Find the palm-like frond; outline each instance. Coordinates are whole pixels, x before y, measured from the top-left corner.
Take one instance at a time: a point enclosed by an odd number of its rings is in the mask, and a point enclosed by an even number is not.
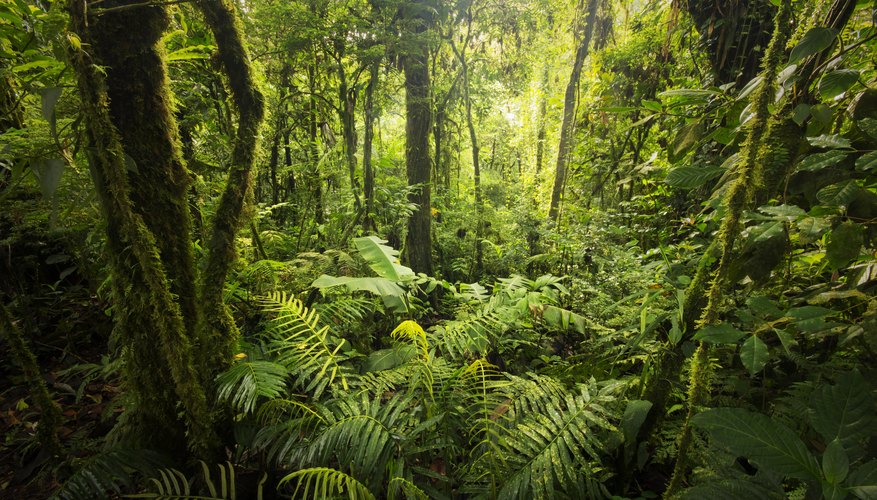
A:
[[[278,354],[277,362],[285,366],[296,379],[297,384],[316,398],[320,397],[324,391],[337,381],[345,391],[349,389],[348,379],[352,373],[349,367],[341,364],[349,358],[341,351],[346,342],[331,335],[328,326],[320,326],[317,312],[309,309],[296,297],[289,297],[284,293],[274,293],[262,299],[263,306],[268,311],[276,314],[272,326],[277,340],[272,344],[272,350]]]
[[[361,483],[353,477],[334,469],[321,467],[300,470],[286,476],[281,480],[280,485],[295,482],[297,486],[292,498],[336,498],[344,492],[349,500],[374,500],[374,495]],[[301,490],[301,496],[298,495]]]
[[[504,452],[505,463],[513,472],[503,480],[499,498],[555,498],[560,490],[572,494],[588,483],[589,477],[593,475],[592,463],[598,460],[602,446],[595,430],[615,430],[605,417],[606,411],[592,399],[587,387],[581,387],[579,393],[568,393],[562,398],[553,399],[545,404],[547,412],[529,414],[509,432],[508,436],[499,442]]]
[[[319,313],[320,317],[325,324],[331,325],[334,331],[350,330],[360,324],[361,321],[374,311],[374,303],[370,300],[360,297],[346,297],[342,296],[334,298],[331,302],[315,304],[313,308]]]
[[[432,342],[437,345],[444,356],[456,361],[462,361],[483,356],[490,348],[491,340],[508,327],[495,313],[480,312],[463,319],[448,321],[441,325],[435,327],[431,330]]]
[[[151,477],[149,481],[154,491],[151,492],[127,496],[131,498],[170,500],[235,500],[237,496],[237,491],[234,467],[231,463],[218,464],[218,484],[214,480],[206,463],[201,462],[204,494],[199,494],[197,489],[193,494],[193,486],[196,482],[196,478],[188,478],[181,472],[175,469],[163,469],[159,471],[158,477]],[[268,476],[263,474],[262,478],[257,486],[257,497],[261,499],[263,485]]]
[[[394,500],[397,498],[404,498],[407,500],[426,500],[430,497],[425,492],[412,482],[410,480],[400,477],[394,477],[389,481],[388,488],[388,500]]]
[[[286,386],[286,380],[289,374],[285,366],[270,361],[258,360],[252,361],[238,362],[217,377],[218,392],[217,396],[220,401],[226,401],[230,403],[233,410],[237,412],[251,413],[254,409],[258,397],[275,398],[280,396]]]

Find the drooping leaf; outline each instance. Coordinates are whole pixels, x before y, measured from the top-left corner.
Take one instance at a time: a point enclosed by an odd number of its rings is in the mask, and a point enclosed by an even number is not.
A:
[[[799,239],[800,243],[805,244],[811,243],[819,239],[825,231],[831,228],[831,221],[825,217],[807,217],[797,222],[797,226],[800,234]]]
[[[43,89],[40,91],[41,101],[41,112],[44,119],[52,124],[55,116],[55,107],[62,91],[61,87],[49,87]]]
[[[850,153],[849,151],[841,150],[831,150],[829,151],[820,153],[812,154],[803,159],[798,165],[798,170],[803,171],[816,171],[836,165],[847,157]]]
[[[625,444],[634,442],[641,427],[653,405],[652,402],[644,400],[633,400],[629,401],[622,417],[622,426]]]
[[[853,178],[845,181],[827,186],[821,189],[817,194],[817,198],[822,204],[832,206],[841,206],[848,207],[857,197],[861,189]]]
[[[693,417],[692,423],[701,428],[706,429],[715,440],[735,453],[745,456],[766,469],[803,480],[814,480],[820,477],[820,467],[815,457],[811,454],[798,436],[790,429],[765,415],[738,408],[711,408]]]
[[[722,323],[715,325],[709,325],[702,328],[693,336],[693,339],[713,344],[736,344],[745,334],[729,323]]]
[[[661,92],[656,96],[664,103],[670,103],[674,106],[687,105],[703,105],[708,103],[712,97],[721,94],[717,91],[706,89],[674,89]]]
[[[780,205],[776,206],[765,206],[759,207],[759,211],[768,214],[786,218],[790,220],[793,220],[806,214],[804,210],[797,206],[793,205]]]
[[[818,85],[818,90],[823,99],[832,99],[848,90],[858,81],[859,75],[858,70],[844,69],[829,72],[822,77]]]
[[[371,269],[381,277],[394,282],[401,282],[414,278],[415,274],[411,269],[398,263],[398,251],[383,244],[387,242],[374,236],[354,238],[354,243],[359,253],[366,261]]]
[[[847,449],[858,441],[873,436],[877,430],[877,413],[875,413],[875,399],[871,388],[859,372],[848,372],[839,377],[836,384],[825,384],[818,387],[810,397],[810,422],[813,427],[828,443],[837,439]]]
[[[751,376],[754,376],[763,369],[767,362],[768,358],[768,346],[758,337],[753,335],[743,343],[741,347],[740,356],[742,362],[744,366],[749,372]]]
[[[671,143],[668,156],[671,162],[676,162],[687,154],[697,143],[702,137],[704,129],[703,122],[699,120],[686,124],[681,127]]]
[[[851,221],[846,221],[833,229],[829,236],[828,242],[826,246],[826,257],[833,268],[838,269],[844,267],[859,256],[864,241],[863,234],[863,226]]]
[[[834,41],[837,34],[837,30],[830,28],[819,27],[811,29],[804,35],[799,43],[792,49],[789,62],[796,63],[807,57],[808,57],[824,50],[831,46]]]
[[[675,168],[669,171],[664,181],[671,186],[683,189],[691,189],[699,187],[711,180],[721,175],[725,170],[720,167],[702,167],[685,166]]]
[[[251,413],[255,408],[256,401],[259,397],[274,398],[278,397],[286,386],[286,378],[289,374],[285,367],[270,361],[259,360],[255,361],[237,363],[217,377],[217,398],[221,401],[227,401],[236,412]]]
[[[380,277],[335,277],[326,275],[322,275],[310,285],[316,288],[329,288],[342,285],[346,286],[349,291],[365,291],[381,297],[386,307],[395,312],[407,312],[407,307],[404,300],[406,292],[400,286],[386,278]]]
[[[851,148],[851,141],[843,136],[836,134],[825,134],[815,137],[808,137],[807,139],[810,144],[815,147],[828,148],[832,149],[835,148]]]
[[[31,167],[38,178],[42,195],[47,198],[52,198],[60,184],[61,177],[66,163],[61,159],[49,159],[32,162]]]
[[[863,155],[857,159],[855,165],[857,170],[862,171],[868,171],[872,170],[877,169],[877,151],[873,151]]]

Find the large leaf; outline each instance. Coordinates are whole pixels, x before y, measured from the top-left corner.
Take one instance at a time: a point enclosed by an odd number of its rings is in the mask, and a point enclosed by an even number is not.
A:
[[[805,171],[817,171],[835,165],[847,157],[850,153],[849,151],[841,150],[831,150],[829,151],[810,155],[800,162],[798,166],[798,170]]]
[[[690,189],[699,187],[722,174],[725,170],[720,167],[702,167],[685,166],[675,168],[669,171],[665,179],[666,183],[674,187],[685,189]]]
[[[810,144],[815,147],[828,148],[851,148],[851,141],[843,136],[836,134],[824,134],[816,137],[808,137],[807,139]]]
[[[832,99],[846,91],[854,85],[858,80],[859,76],[859,72],[855,70],[845,69],[832,71],[824,75],[821,79],[818,86],[819,94],[825,99]]]
[[[693,339],[713,344],[734,344],[740,340],[745,334],[729,323],[722,323],[715,325],[708,325],[700,329],[693,337]]]
[[[812,393],[810,401],[810,421],[812,426],[828,442],[838,439],[847,449],[858,441],[873,436],[877,431],[877,413],[875,413],[875,400],[872,389],[859,372],[849,372],[840,376],[834,385],[823,384]]]
[[[827,186],[821,189],[817,194],[817,198],[822,204],[830,206],[841,206],[848,207],[858,196],[861,189],[853,179],[845,181]]]
[[[383,244],[388,242],[373,236],[368,236],[354,239],[354,243],[360,254],[374,272],[379,276],[394,282],[400,282],[412,279],[415,275],[411,269],[398,263],[398,251]]]
[[[822,51],[831,46],[834,41],[837,34],[837,30],[829,28],[817,27],[809,30],[800,41],[792,50],[790,56],[790,63],[795,63],[805,58]]]
[[[861,499],[872,499],[877,498],[877,460],[873,460],[860,466],[850,474],[846,484],[852,493]]]
[[[837,227],[830,233],[828,242],[826,246],[826,257],[833,268],[839,269],[847,265],[858,257],[864,241],[863,236],[863,226],[851,221],[846,221]]]
[[[743,364],[751,374],[753,376],[760,372],[766,364],[768,359],[768,346],[758,337],[753,335],[741,346],[740,357]]]
[[[337,286],[346,286],[349,291],[365,291],[381,297],[385,305],[389,309],[395,312],[404,312],[408,310],[404,300],[406,292],[399,285],[388,279],[381,277],[335,277],[326,275],[322,275],[310,285],[316,288],[329,288]]]
[[[36,161],[31,164],[31,167],[38,178],[42,195],[47,198],[52,198],[60,184],[61,177],[66,163],[61,159],[49,159]]]
[[[671,144],[668,152],[668,156],[671,162],[675,162],[685,156],[697,143],[703,137],[704,127],[703,122],[699,120],[680,127],[678,132]]]
[[[877,151],[873,151],[863,155],[857,159],[855,165],[857,170],[864,171],[868,171],[872,170],[877,169]]]
[[[809,452],[804,444],[792,430],[764,415],[737,408],[712,408],[697,415],[691,420],[695,425],[709,431],[713,439],[727,447],[734,453],[743,455],[769,470],[804,480],[817,480],[820,476],[820,467],[815,457]]]

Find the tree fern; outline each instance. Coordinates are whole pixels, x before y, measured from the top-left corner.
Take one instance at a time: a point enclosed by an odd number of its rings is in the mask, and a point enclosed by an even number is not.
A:
[[[286,476],[280,481],[280,485],[295,482],[296,488],[293,494],[293,498],[335,498],[345,493],[349,500],[374,500],[374,496],[364,485],[351,476],[334,469],[322,467],[299,470]]]
[[[276,315],[272,325],[276,340],[272,345],[272,350],[278,354],[277,362],[285,366],[296,379],[296,384],[317,398],[337,381],[345,391],[349,389],[348,379],[351,375],[350,368],[341,364],[349,358],[342,350],[346,342],[331,335],[328,326],[319,326],[319,315],[313,310],[309,310],[301,301],[294,297],[287,297],[285,293],[275,293],[261,299],[266,310]]]

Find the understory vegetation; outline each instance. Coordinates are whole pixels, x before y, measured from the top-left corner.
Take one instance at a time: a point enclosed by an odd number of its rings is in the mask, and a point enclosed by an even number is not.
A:
[[[877,4],[868,1],[546,0],[69,0],[10,0],[0,5],[0,415],[0,496],[11,498],[348,498],[352,499],[877,498]]]

